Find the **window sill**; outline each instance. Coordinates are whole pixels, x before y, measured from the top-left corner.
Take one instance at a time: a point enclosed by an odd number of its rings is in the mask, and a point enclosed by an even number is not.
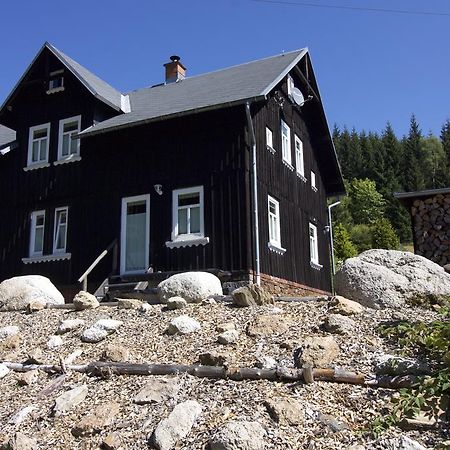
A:
[[[70,155],[70,156],[60,159],[54,162],[53,163],[54,166],[70,163],[79,161],[81,160],[81,156],[77,155]]]
[[[310,261],[310,264],[311,268],[315,269],[316,270],[321,270],[323,267],[323,265],[317,263],[312,261]]]
[[[35,163],[27,166],[22,169],[25,171],[29,171],[43,168],[50,167],[50,164],[47,162],[43,162],[39,163]]]
[[[34,256],[26,258],[22,258],[22,262],[25,264],[40,263],[45,262],[49,262],[65,260],[70,260],[71,258],[71,253],[62,253],[60,254],[55,254],[38,256]]]
[[[311,187],[314,192],[318,192],[318,188],[314,186]]]
[[[175,239],[172,241],[168,241],[165,243],[166,247],[170,248],[174,248],[189,247],[194,246],[205,245],[209,243],[209,237],[193,236],[194,237],[185,236],[184,237]]]
[[[61,86],[61,87],[50,89],[46,91],[46,94],[51,94],[64,91],[65,90],[64,86]]]
[[[267,150],[273,154],[277,153],[276,152],[276,150],[272,147],[270,145],[266,145]]]
[[[270,242],[269,241],[268,246],[269,250],[280,255],[284,255],[284,254],[286,251],[286,249],[282,248],[283,247],[277,245]]]
[[[298,172],[296,173],[298,178],[299,178],[305,183],[307,182],[307,178],[303,175],[300,173]]]
[[[284,159],[283,158],[283,163],[289,170],[293,171],[294,169],[294,167],[290,164],[292,163],[290,163]]]

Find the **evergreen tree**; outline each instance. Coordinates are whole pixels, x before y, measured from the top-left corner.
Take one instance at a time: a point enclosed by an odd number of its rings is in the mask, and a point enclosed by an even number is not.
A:
[[[450,120],[447,119],[443,126],[442,126],[440,138],[446,158],[447,174],[445,182],[446,186],[450,186]]]
[[[410,127],[408,135],[404,141],[403,175],[403,186],[406,191],[415,191],[425,189],[424,175],[422,169],[422,158],[423,154],[422,147],[422,134],[414,114],[412,114],[410,122]]]
[[[440,140],[432,135],[431,131],[428,136],[423,141],[422,147],[423,151],[422,169],[424,173],[425,187],[431,189],[445,187],[448,176],[446,155],[442,144]]]

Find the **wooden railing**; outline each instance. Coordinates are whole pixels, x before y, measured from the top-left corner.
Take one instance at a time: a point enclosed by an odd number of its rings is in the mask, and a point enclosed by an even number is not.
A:
[[[78,280],[78,282],[82,283],[82,290],[87,291],[88,282],[87,280],[89,275],[92,271],[98,264],[109,252],[113,251],[113,267],[112,271],[116,270],[117,266],[117,239],[115,239],[106,249],[101,252],[98,256],[88,268]]]

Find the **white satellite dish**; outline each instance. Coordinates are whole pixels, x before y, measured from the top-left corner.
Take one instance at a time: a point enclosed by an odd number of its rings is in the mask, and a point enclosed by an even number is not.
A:
[[[299,88],[294,87],[291,93],[293,101],[300,107],[304,105],[305,101],[305,99],[302,93]]]

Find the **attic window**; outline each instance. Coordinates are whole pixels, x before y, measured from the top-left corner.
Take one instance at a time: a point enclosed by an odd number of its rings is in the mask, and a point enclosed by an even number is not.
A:
[[[49,78],[47,94],[63,91],[64,89],[64,81],[63,70],[58,70],[60,71],[51,72]]]

